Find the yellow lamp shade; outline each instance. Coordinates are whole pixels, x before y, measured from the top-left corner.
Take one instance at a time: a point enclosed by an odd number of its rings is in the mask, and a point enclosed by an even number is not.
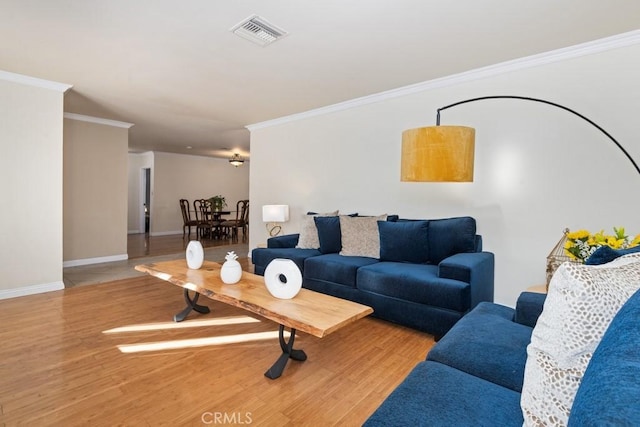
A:
[[[401,181],[418,182],[472,182],[474,170],[475,129],[462,126],[431,126],[406,130],[402,135],[401,174]]]

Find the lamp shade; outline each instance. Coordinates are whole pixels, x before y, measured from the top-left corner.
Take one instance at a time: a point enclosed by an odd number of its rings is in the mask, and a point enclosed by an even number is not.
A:
[[[289,205],[264,205],[262,208],[262,214],[263,222],[287,222],[289,219]]]
[[[406,130],[402,135],[401,172],[401,181],[418,182],[473,182],[474,164],[475,130],[469,127],[459,126],[431,126]]]

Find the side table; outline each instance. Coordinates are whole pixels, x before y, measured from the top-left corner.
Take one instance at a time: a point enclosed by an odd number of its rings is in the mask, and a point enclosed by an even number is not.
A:
[[[547,293],[547,286],[546,284],[544,285],[537,285],[531,286],[526,289],[528,292],[545,293]]]

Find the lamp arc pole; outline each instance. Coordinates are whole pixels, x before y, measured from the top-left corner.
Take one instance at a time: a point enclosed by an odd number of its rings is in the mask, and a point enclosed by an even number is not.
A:
[[[636,171],[640,174],[640,168],[636,162],[622,145],[610,134],[607,131],[590,119],[574,110],[567,107],[547,100],[530,97],[511,95],[496,95],[492,96],[486,96],[473,98],[456,102],[437,109],[436,125],[440,126],[440,112],[447,109],[460,105],[477,101],[495,99],[513,99],[537,102],[553,106],[571,113],[579,117],[595,127],[610,139],[624,154],[634,167]]]

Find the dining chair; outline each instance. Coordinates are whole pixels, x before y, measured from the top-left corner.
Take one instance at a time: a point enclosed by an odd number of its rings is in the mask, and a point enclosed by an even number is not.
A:
[[[232,241],[238,241],[238,230],[242,228],[243,234],[243,242],[246,241],[248,230],[249,201],[250,200],[239,200],[236,205],[236,218],[233,220],[225,220],[220,224],[223,229],[225,229],[226,234],[231,236]]]
[[[200,220],[197,228],[199,232],[198,234],[201,238],[207,236],[210,238],[220,237],[220,233],[221,221],[215,219],[212,210],[212,204],[210,200],[206,199],[200,199],[197,204],[200,211]]]
[[[188,228],[188,236],[190,239],[191,227],[196,227],[196,232],[199,222],[198,218],[192,220],[191,215],[189,208],[189,204],[188,200],[184,199],[180,199],[179,202],[182,214],[183,220],[183,239],[185,236],[186,231]]]
[[[206,216],[203,216],[203,212],[207,211],[205,210],[206,199],[195,199],[193,202],[194,213],[199,225],[206,221]],[[198,234],[198,238],[200,237],[203,230],[201,226],[197,228]]]

